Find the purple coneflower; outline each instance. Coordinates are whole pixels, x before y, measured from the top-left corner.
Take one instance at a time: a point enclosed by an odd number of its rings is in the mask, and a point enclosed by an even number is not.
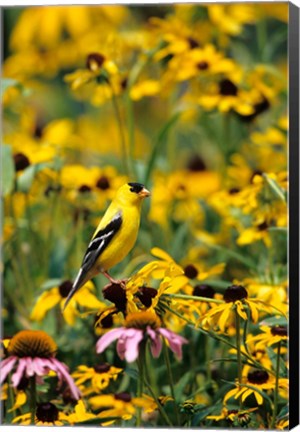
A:
[[[73,396],[76,400],[80,398],[80,393],[68,371],[68,367],[63,363],[59,361],[55,358],[57,347],[54,341],[48,334],[43,331],[26,330],[22,330],[11,339],[7,348],[9,356],[0,362],[1,371],[1,377],[0,382],[3,383],[9,373],[16,369],[12,376],[12,386],[17,387],[23,377],[29,378],[32,377],[42,377],[47,375],[51,371],[56,372],[60,383],[66,381]]]
[[[146,311],[132,313],[127,316],[124,327],[114,329],[108,332],[99,339],[96,346],[97,353],[102,353],[112,342],[118,339],[117,346],[117,353],[121,359],[126,359],[127,362],[133,362],[138,358],[139,352],[139,343],[148,338],[150,342],[150,348],[153,356],[158,357],[161,351],[163,337],[167,340],[170,348],[177,356],[180,360],[182,357],[182,345],[189,342],[186,339],[165,328],[162,328],[160,320],[154,313]]]

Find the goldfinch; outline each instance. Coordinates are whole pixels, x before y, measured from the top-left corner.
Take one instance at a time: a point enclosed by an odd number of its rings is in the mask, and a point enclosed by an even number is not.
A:
[[[137,238],[140,221],[141,207],[143,199],[149,196],[150,192],[141,183],[128,183],[119,188],[114,199],[111,203],[99,224],[90,242],[83,259],[81,267],[74,282],[71,290],[64,305],[64,310],[70,300],[76,292],[88,281],[95,276],[100,273],[104,274],[111,282],[115,282],[108,273],[108,270],[124,259],[133,247]]]

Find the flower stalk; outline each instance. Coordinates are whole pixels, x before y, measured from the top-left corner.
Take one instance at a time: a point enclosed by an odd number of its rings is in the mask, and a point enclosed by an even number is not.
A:
[[[137,361],[137,362],[139,373],[138,385],[137,390],[137,398],[141,398],[143,393],[144,379],[145,379],[144,375],[144,371],[145,361],[146,360],[145,355],[146,345],[144,340],[140,345],[139,354]],[[142,408],[139,407],[137,413],[136,427],[140,427],[141,425],[141,420]]]
[[[30,406],[31,420],[31,424],[35,424],[36,405],[36,379],[34,374],[29,380],[29,384],[30,402]]]
[[[242,369],[241,350],[241,344],[240,325],[240,317],[236,309],[235,311],[236,325],[236,339],[237,359],[238,379],[238,381],[239,389],[242,383]],[[239,401],[240,410],[242,407],[242,401],[240,396]]]
[[[279,386],[279,379],[280,361],[281,341],[279,341],[278,344],[277,350],[276,369],[275,387],[274,394],[274,399],[273,414],[272,418],[271,429],[275,429],[276,418],[277,414],[278,406]]]
[[[171,394],[173,399],[175,411],[176,421],[178,426],[180,426],[180,421],[177,403],[176,400],[175,392],[174,387],[174,382],[171,367],[169,353],[168,348],[165,341],[164,342],[164,355],[165,363],[167,368],[169,383],[170,384]]]

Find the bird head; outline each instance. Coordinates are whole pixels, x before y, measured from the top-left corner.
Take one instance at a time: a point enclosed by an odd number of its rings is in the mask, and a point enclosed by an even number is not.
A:
[[[145,198],[149,196],[150,196],[150,192],[147,190],[143,184],[139,183],[130,182],[130,183],[125,184],[118,190],[116,198],[121,201],[125,204],[135,205],[140,204],[143,200]]]

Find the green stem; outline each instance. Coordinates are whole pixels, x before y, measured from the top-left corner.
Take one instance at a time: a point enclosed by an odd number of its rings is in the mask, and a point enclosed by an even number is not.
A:
[[[173,425],[171,421],[162,406],[159,400],[153,391],[151,387],[147,381],[145,380],[144,379],[145,384],[149,391],[151,395],[155,401],[157,405],[157,407],[160,413],[166,424],[172,427]]]
[[[164,294],[167,296],[173,298],[183,299],[190,300],[202,301],[211,303],[215,303],[224,304],[224,301],[211,298],[204,297],[198,296],[187,295],[181,294]]]
[[[177,403],[175,394],[173,377],[171,367],[169,353],[168,348],[165,341],[164,342],[164,356],[168,374],[168,377],[170,385],[171,393],[174,403],[176,419],[177,425],[180,426],[180,421]]]
[[[195,327],[195,323],[194,323],[173,309],[166,304],[164,304],[163,307],[181,319],[185,321],[194,329],[214,339],[219,341],[232,348],[236,349],[236,345],[221,337],[214,333],[207,331],[200,327]],[[249,354],[245,352],[241,352],[241,356],[242,355],[251,361],[251,364],[259,369],[263,369],[269,373],[273,372],[269,369],[263,366],[249,355]]]
[[[144,375],[145,355],[145,347],[146,349],[145,343],[142,342],[140,345],[139,356],[137,362],[139,373],[138,385],[137,392],[137,397],[141,399],[143,392],[143,387],[145,378]],[[137,413],[136,427],[140,427],[141,425],[141,420],[142,408],[138,408]]]
[[[30,396],[30,402],[29,400],[30,405],[31,419],[31,424],[35,425],[36,406],[36,384],[35,375],[31,377],[30,378],[29,388]]]
[[[128,157],[126,141],[125,133],[124,132],[122,118],[118,103],[117,98],[111,85],[112,95],[112,102],[118,126],[121,144],[122,152],[122,158],[124,166],[124,170],[127,175],[131,174],[129,157]]]
[[[276,370],[275,392],[274,395],[274,404],[272,421],[271,425],[271,429],[275,429],[276,418],[277,414],[278,406],[279,386],[279,379],[280,359],[280,355],[281,345],[281,341],[279,341],[277,349],[277,353]]]
[[[130,166],[132,174],[135,179],[137,179],[137,177],[136,166],[134,162],[135,160],[134,149],[135,151],[135,135],[134,126],[135,122],[134,115],[133,103],[130,97],[129,93],[129,89],[128,92],[126,96],[126,104],[127,118],[128,132],[129,150],[129,154]]]
[[[241,350],[241,344],[240,325],[240,317],[236,309],[235,311],[236,325],[236,340],[237,358],[238,378],[239,389],[240,387],[241,382],[242,384],[242,369]],[[242,405],[242,401],[240,396],[239,401],[239,405],[241,411]]]
[[[211,339],[207,336],[206,335],[204,336],[205,340],[205,357],[206,363],[207,377],[209,382],[211,382],[212,377],[210,364],[211,354]]]

